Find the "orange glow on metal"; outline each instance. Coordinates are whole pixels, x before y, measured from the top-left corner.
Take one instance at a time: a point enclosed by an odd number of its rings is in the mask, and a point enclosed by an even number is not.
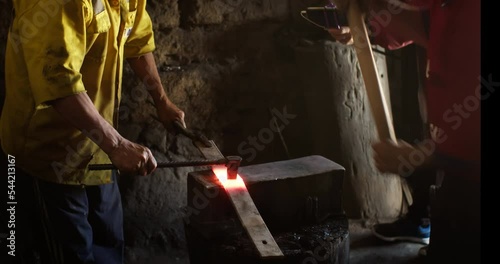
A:
[[[231,189],[246,188],[245,184],[242,179],[238,174],[237,178],[233,180],[229,180],[227,174],[227,168],[224,166],[214,166],[212,169],[219,181],[225,189]]]

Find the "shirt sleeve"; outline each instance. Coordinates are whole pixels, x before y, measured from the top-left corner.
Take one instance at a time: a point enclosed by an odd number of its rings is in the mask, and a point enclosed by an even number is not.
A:
[[[37,3],[17,19],[20,42],[12,45],[20,44],[19,56],[23,56],[26,63],[27,73],[36,106],[42,105],[54,100],[86,91],[82,81],[80,70],[83,62],[86,50],[86,29],[91,19],[88,3],[80,0],[70,0],[56,9],[52,9],[49,15],[45,10],[43,5]]]
[[[399,35],[397,31],[392,32],[381,26],[379,22],[375,20],[370,20],[369,23],[370,28],[377,28],[379,31],[372,30],[370,31],[378,33],[372,35],[373,44],[379,45],[390,50],[394,50],[402,48],[409,45],[413,43],[413,40],[400,35]]]
[[[428,9],[428,5],[425,0],[402,0],[403,4],[416,9],[412,10],[406,10],[399,8],[392,7],[392,8],[385,7],[378,11],[373,11],[368,22],[373,43],[381,46],[390,50],[393,50],[405,47],[413,43],[420,45],[426,45],[427,37],[424,28],[422,17],[424,13],[423,10]]]
[[[124,50],[124,54],[126,58],[137,57],[155,50],[154,34],[153,31],[152,22],[147,12],[146,7],[146,0],[139,0],[138,3],[134,24],[133,24],[131,29],[124,29],[126,30],[130,30],[130,34],[126,40]]]

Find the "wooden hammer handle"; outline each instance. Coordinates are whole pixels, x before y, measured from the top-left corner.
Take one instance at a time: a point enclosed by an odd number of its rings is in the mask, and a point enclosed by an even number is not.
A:
[[[349,7],[347,13],[347,17],[354,42],[353,44],[356,51],[367,94],[372,112],[374,118],[379,139],[390,139],[397,145],[397,141],[393,124],[384,92],[380,83],[379,76],[372,50],[366,26],[364,20],[364,15],[361,11],[357,0],[349,1]],[[400,178],[402,190],[408,206],[412,205],[413,199],[410,189],[405,179]]]
[[[379,138],[382,139],[389,139],[396,143],[396,137],[388,105],[378,76],[379,76],[371,47],[371,45],[365,23],[364,22],[364,15],[360,9],[357,1],[350,1],[347,16],[354,41],[354,45],[365,85],[367,94],[376,126]]]

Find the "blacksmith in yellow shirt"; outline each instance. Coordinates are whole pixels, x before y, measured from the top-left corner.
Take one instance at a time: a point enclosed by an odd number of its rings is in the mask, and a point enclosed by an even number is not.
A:
[[[6,97],[0,120],[0,139],[4,153],[15,156],[19,174],[23,171],[27,182],[31,181],[37,190],[36,196],[43,204],[43,216],[47,221],[46,230],[58,230],[48,235],[54,247],[48,249],[55,258],[49,263],[122,263],[123,239],[121,202],[114,171],[87,171],[88,164],[112,162],[122,174],[149,175],[156,167],[156,162],[149,149],[124,139],[116,130],[121,93],[123,61],[127,60],[136,75],[144,82],[156,105],[159,119],[166,125],[176,120],[184,124],[184,113],[170,101],[164,91],[152,53],[155,47],[151,20],[146,11],[146,0],[13,0],[13,18],[10,29],[6,52]]]

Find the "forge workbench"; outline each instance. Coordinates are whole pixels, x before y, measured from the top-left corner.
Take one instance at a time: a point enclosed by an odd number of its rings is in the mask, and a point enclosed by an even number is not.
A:
[[[349,241],[348,222],[342,208],[342,189],[344,174],[344,168],[332,161],[320,156],[310,156],[296,159],[241,167],[239,173],[246,185],[250,196],[277,244],[284,256],[277,258],[262,258],[256,248],[255,241],[251,239],[242,224],[241,217],[235,210],[224,188],[211,170],[193,172],[188,175],[188,203],[185,227],[191,263],[219,263],[328,263],[337,264],[348,263],[349,251]]]

